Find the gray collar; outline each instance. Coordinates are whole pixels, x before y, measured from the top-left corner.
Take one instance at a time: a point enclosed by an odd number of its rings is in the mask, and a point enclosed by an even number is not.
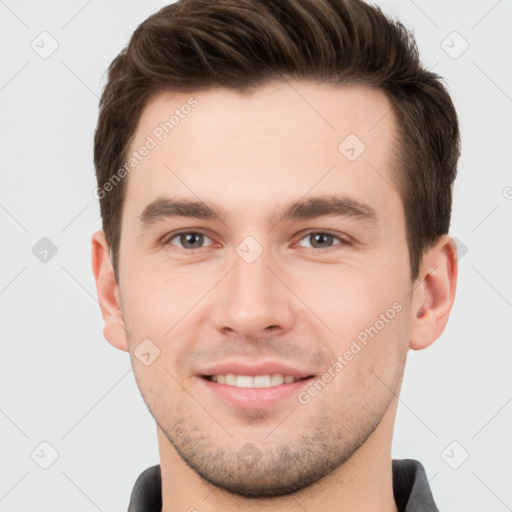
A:
[[[423,465],[418,461],[411,459],[394,459],[392,465],[394,498],[399,512],[439,512],[432,495],[429,484]],[[161,474],[159,464],[145,470],[136,481],[131,496],[128,512],[161,512],[162,507],[161,484]]]

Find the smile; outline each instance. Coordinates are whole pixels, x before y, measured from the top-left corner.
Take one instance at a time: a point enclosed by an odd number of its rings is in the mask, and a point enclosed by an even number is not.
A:
[[[239,375],[232,373],[225,374],[218,374],[204,377],[207,379],[218,383],[241,388],[264,388],[280,386],[284,384],[289,384],[297,381],[302,380],[291,375],[279,374],[268,374],[252,376],[248,375]]]

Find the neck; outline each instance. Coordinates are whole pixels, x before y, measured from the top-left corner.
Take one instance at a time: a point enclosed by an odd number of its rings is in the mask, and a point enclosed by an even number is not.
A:
[[[163,512],[187,511],[192,512],[233,512],[241,510],[245,512],[268,512],[278,510],[285,512],[305,512],[344,511],[373,512],[377,509],[381,512],[398,512],[393,495],[391,452],[392,433],[397,404],[395,399],[377,428],[360,448],[343,464],[320,481],[291,495],[272,498],[258,499],[235,496],[205,481],[190,468],[182,459],[158,427],[158,437],[162,483]]]

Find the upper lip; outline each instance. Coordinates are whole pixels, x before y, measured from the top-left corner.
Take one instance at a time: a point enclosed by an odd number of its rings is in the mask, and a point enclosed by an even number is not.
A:
[[[207,376],[232,373],[238,375],[256,376],[270,374],[277,374],[290,375],[298,379],[313,376],[311,372],[304,371],[296,368],[291,367],[285,364],[273,361],[268,361],[257,364],[226,362],[210,366],[203,369],[198,374],[202,376]]]

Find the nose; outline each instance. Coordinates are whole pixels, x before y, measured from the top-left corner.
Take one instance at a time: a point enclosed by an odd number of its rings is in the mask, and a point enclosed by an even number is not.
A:
[[[242,339],[253,340],[270,336],[276,336],[290,330],[294,322],[293,297],[276,273],[277,267],[264,251],[255,261],[248,263],[236,253],[233,259],[233,267],[220,284],[212,313],[212,318],[217,330],[225,335],[236,335]]]

